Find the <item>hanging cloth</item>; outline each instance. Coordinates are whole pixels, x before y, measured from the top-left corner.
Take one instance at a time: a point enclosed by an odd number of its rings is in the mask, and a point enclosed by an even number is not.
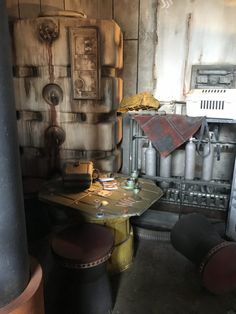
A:
[[[156,148],[159,152],[161,156],[166,157],[177,148],[180,146],[196,133],[202,124],[205,125],[206,121],[205,117],[190,117],[182,115],[167,115],[163,116],[155,115],[152,116],[148,115],[135,115],[134,118],[142,129],[148,138]]]

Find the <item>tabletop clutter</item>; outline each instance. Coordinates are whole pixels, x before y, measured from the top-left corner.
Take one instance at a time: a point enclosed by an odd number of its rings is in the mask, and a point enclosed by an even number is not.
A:
[[[106,172],[100,172],[96,168],[96,175],[93,179],[93,164],[89,161],[80,161],[75,163],[70,163],[64,167],[64,172],[62,176],[47,182],[40,193],[39,196],[42,201],[60,205],[76,209],[87,216],[98,217],[105,217],[129,216],[140,215],[162,196],[162,190],[158,187],[154,181],[141,178],[137,170],[133,171],[129,176],[123,175],[118,173],[114,174]],[[86,180],[81,184],[83,180],[81,178]]]
[[[73,213],[73,217],[82,218],[82,222],[101,224],[111,229],[114,236],[114,248],[111,256],[108,262],[108,270],[114,273],[120,272],[126,269],[132,264],[133,256],[133,231],[129,218],[133,216],[139,216],[143,213],[154,203],[160,199],[163,193],[154,181],[142,178],[138,176],[138,171],[134,171],[129,175],[125,175],[118,173],[101,172],[97,169],[92,172],[91,161],[80,161],[79,162],[65,166],[63,176],[51,180],[46,183],[39,194],[39,200],[53,205],[53,208],[61,208],[66,212]],[[80,185],[81,180],[80,176],[86,179],[86,182]],[[77,181],[75,177],[79,177]]]

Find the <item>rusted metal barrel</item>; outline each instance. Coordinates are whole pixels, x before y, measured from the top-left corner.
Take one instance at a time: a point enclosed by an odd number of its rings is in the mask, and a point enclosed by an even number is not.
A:
[[[236,243],[227,241],[223,239],[211,223],[202,215],[193,213],[195,214],[190,214],[183,217],[176,223],[171,232],[171,240],[173,247],[198,266],[203,285],[211,292],[217,294],[225,293],[235,288],[236,288]]]
[[[27,285],[29,280],[29,263],[27,249],[26,233],[24,212],[23,197],[19,156],[19,151],[16,124],[16,113],[14,103],[11,57],[8,24],[5,1],[0,1],[0,40],[1,44],[0,61],[0,155],[0,297],[0,307],[5,305],[21,294]]]

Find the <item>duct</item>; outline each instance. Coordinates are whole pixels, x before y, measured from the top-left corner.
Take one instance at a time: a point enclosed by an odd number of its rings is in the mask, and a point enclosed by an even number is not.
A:
[[[28,259],[26,235],[23,201],[21,175],[19,161],[19,156],[16,126],[16,117],[13,94],[13,84],[11,75],[12,69],[10,59],[10,47],[7,16],[5,5],[5,1],[0,1],[0,38],[2,51],[0,55],[0,144],[1,148],[0,153],[0,171],[1,175],[0,192],[0,297],[0,308],[14,299],[24,290],[28,283],[29,277],[29,263]]]

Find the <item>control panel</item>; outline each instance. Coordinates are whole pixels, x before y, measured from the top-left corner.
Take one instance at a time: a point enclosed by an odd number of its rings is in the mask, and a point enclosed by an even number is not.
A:
[[[70,28],[70,40],[71,62],[71,71],[73,94],[74,99],[100,99],[100,78],[101,74],[100,57],[100,43],[99,32],[96,27],[80,27],[76,28]]]

